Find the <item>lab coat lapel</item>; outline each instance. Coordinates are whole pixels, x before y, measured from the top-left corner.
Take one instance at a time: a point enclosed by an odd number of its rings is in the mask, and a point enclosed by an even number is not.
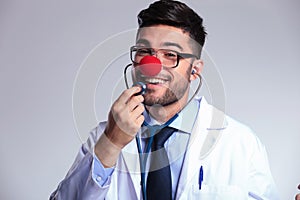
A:
[[[224,113],[221,112],[209,105],[204,98],[202,98],[198,115],[196,119],[196,122],[191,135],[187,149],[185,158],[183,164],[182,172],[179,181],[177,190],[176,199],[187,199],[188,191],[191,186],[191,181],[195,175],[198,175],[199,171],[199,167],[201,160],[205,157],[210,153],[217,142],[220,136],[220,130],[225,129],[224,122]]]

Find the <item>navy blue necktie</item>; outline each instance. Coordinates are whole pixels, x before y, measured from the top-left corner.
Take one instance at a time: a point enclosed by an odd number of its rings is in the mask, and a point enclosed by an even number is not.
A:
[[[172,200],[172,190],[171,173],[167,153],[164,147],[165,142],[172,134],[176,129],[169,127],[165,127],[158,133],[154,135],[153,142],[151,149],[151,158],[150,167],[148,175],[146,188],[147,200]]]

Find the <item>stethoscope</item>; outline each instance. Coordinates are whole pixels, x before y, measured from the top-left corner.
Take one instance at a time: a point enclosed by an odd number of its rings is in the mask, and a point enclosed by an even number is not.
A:
[[[154,135],[160,130],[167,126],[168,126],[179,116],[179,112],[180,112],[193,100],[199,91],[201,87],[202,83],[202,79],[200,74],[196,73],[193,69],[192,73],[198,76],[200,80],[197,88],[195,92],[185,105],[184,105],[180,111],[178,112],[171,118],[168,121],[161,125],[152,125],[148,124],[145,120],[142,125],[142,126],[146,126],[149,131],[149,137],[144,153],[141,146],[141,139],[137,134],[135,138],[136,139],[137,147],[139,155],[140,166],[141,176],[141,183],[142,195],[144,200],[147,200],[146,191],[146,165],[149,153],[151,151],[151,147],[153,142]],[[141,91],[137,94],[135,95],[143,95],[146,93],[147,87],[145,83],[141,82],[137,82],[133,84],[133,86],[138,85],[141,87]],[[129,89],[129,86],[127,78],[127,71],[129,67],[134,65],[131,63],[124,68],[124,78],[127,89]],[[151,63],[147,63],[147,67],[151,67]],[[155,59],[157,58],[153,56]]]

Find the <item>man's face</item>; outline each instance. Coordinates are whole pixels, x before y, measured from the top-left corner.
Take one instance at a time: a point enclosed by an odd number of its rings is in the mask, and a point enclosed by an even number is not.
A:
[[[163,66],[161,71],[157,76],[151,77],[141,74],[137,66],[135,72],[135,77],[136,81],[141,81],[147,85],[147,91],[144,96],[145,102],[144,100],[145,105],[151,106],[156,104],[164,106],[171,104],[178,101],[183,97],[188,95],[189,87],[191,76],[191,69],[193,58],[185,58],[179,60],[178,67],[172,68]],[[176,51],[182,53],[186,53],[193,54],[191,46],[191,40],[187,33],[184,33],[181,29],[165,25],[158,25],[140,29],[137,36],[136,42],[136,46],[150,47],[156,50],[161,49],[167,49]],[[160,59],[159,55],[157,59]]]

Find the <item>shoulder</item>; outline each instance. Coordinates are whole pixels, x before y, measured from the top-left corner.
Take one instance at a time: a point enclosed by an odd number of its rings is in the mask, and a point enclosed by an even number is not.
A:
[[[220,137],[221,141],[219,141],[232,146],[247,146],[249,150],[249,148],[261,147],[263,146],[261,142],[255,132],[247,125],[236,119],[235,119],[212,105],[211,105],[204,100],[202,104],[203,108],[202,114],[206,117],[211,119],[209,126],[210,126],[214,127],[213,128],[209,130],[220,130]],[[201,119],[201,114],[200,117]],[[203,121],[203,116],[202,119]]]
[[[226,133],[231,137],[237,138],[245,140],[249,142],[252,141],[252,142],[256,142],[259,140],[255,132],[247,125],[231,117],[226,115],[227,126],[226,129]]]
[[[233,118],[226,115],[227,125],[226,129],[222,132],[221,137],[219,142],[222,144],[221,146],[225,147],[228,151],[242,156],[246,159],[249,159],[254,155],[258,153],[259,154],[263,153],[265,151],[265,147],[262,143],[259,138],[253,130],[248,126]]]
[[[237,139],[242,139],[242,138],[255,140],[258,139],[256,134],[254,132],[249,126],[234,118],[228,115],[223,111],[208,103],[207,103],[205,99],[201,100],[201,106],[202,106],[204,111],[202,113],[204,116],[211,119],[209,125],[212,126],[212,129],[222,130],[222,135],[230,137],[232,139],[236,138]]]
[[[253,136],[257,137],[256,136],[254,132],[249,126],[244,123],[241,122],[236,119],[235,119],[230,116],[226,115],[227,126],[226,129],[231,132],[238,135],[245,136],[253,137]]]

